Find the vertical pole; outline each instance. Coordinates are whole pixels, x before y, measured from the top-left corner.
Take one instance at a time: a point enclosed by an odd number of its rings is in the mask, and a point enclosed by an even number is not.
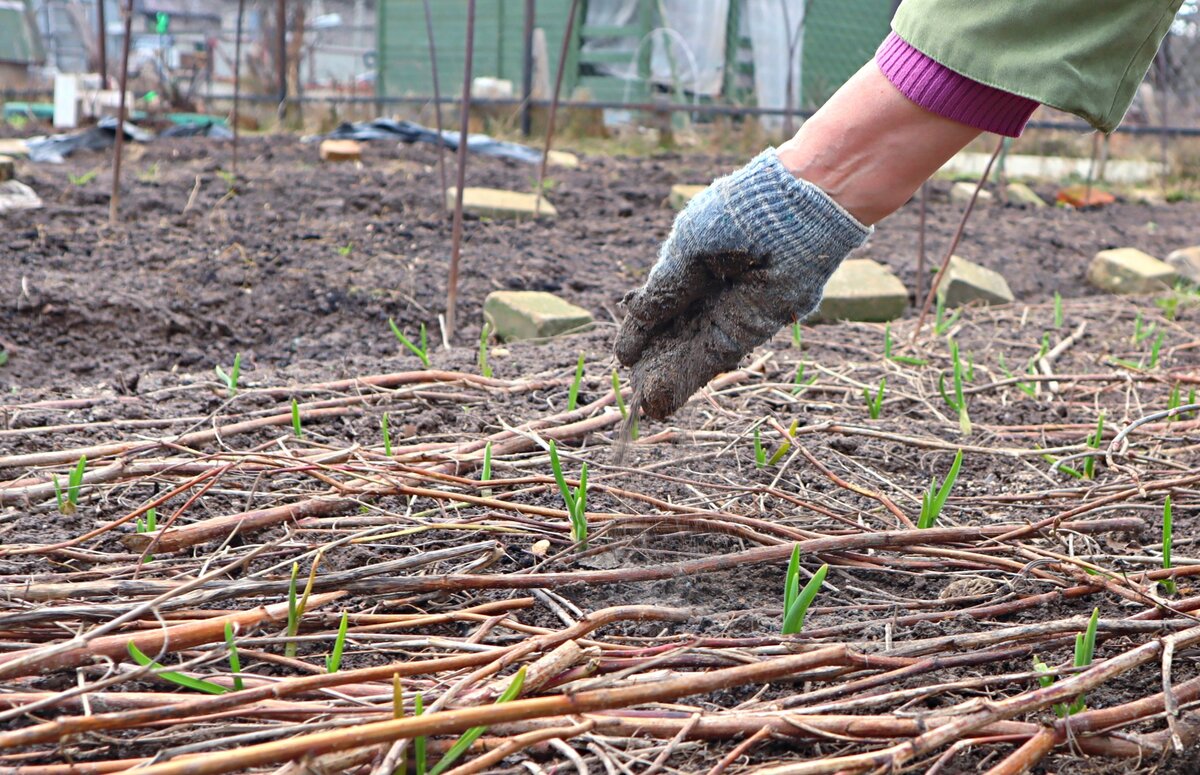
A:
[[[537,185],[535,192],[535,217],[540,216],[540,206],[543,198],[544,184],[548,161],[548,155],[551,148],[560,93],[570,43],[578,6],[578,0],[572,0],[560,49],[555,81],[549,112],[542,158],[540,164]]]
[[[107,62],[107,37],[106,10],[105,8],[106,0],[97,0],[98,53],[99,60],[98,65],[99,72],[101,76],[101,89],[108,89],[107,78],[108,69]]]
[[[278,115],[281,122],[286,111],[287,91],[287,58],[286,37],[287,33],[286,20],[286,0],[276,0],[276,38],[278,77]]]
[[[238,0],[238,8],[236,20],[235,43],[234,80],[234,97],[232,117],[233,127],[232,158],[231,173],[234,177],[235,186],[236,181],[238,162],[238,153],[240,117],[240,79],[242,36],[243,29],[245,0]]]
[[[435,126],[439,137],[438,146],[438,163],[441,189],[438,194],[447,213],[450,209],[446,201],[446,194],[448,187],[445,161],[446,157],[446,150],[444,142],[441,106],[441,99],[437,65],[435,38],[429,0],[423,0],[424,12],[430,57],[431,76],[434,95]],[[381,64],[377,62],[377,70],[381,68]]]
[[[452,340],[454,335],[456,320],[457,287],[463,225],[463,202],[467,153],[467,141],[469,130],[469,117],[472,77],[476,0],[468,0],[466,42],[463,85],[460,109],[460,131],[457,150],[457,180],[456,197],[452,231],[452,248],[447,291],[446,340]]]
[[[119,85],[120,91],[112,170],[112,188],[110,198],[109,218],[110,226],[115,226],[118,218],[120,198],[120,182],[121,166],[124,138],[124,125],[126,118],[126,99],[130,42],[132,32],[133,0],[127,0],[122,10],[124,25]]]
[[[531,108],[533,73],[533,34],[535,22],[535,0],[525,0],[524,33],[522,71],[522,97],[520,121],[522,136],[527,137],[531,134]]]

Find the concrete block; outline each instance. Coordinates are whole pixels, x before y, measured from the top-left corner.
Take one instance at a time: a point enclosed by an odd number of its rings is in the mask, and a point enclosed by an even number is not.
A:
[[[1005,304],[1014,302],[1014,297],[1005,278],[999,273],[966,260],[958,256],[952,256],[946,271],[938,287],[938,294],[946,307],[958,307],[973,303],[980,303],[984,305]]]
[[[1173,251],[1167,256],[1166,263],[1178,273],[1179,277],[1190,283],[1200,284],[1200,246],[1194,246]]]
[[[1027,185],[1019,182],[1009,182],[1005,188],[1005,192],[1009,203],[1015,205],[1023,207],[1039,208],[1043,208],[1048,206],[1046,202]]]
[[[535,213],[538,197],[533,194],[486,188],[466,187],[463,193],[463,211],[481,217],[522,219],[535,217]],[[557,217],[557,212],[553,205],[543,197],[541,201],[540,217]],[[447,206],[453,210],[457,193],[457,188],[451,187],[446,190]]]
[[[0,184],[0,214],[12,210],[37,209],[43,207],[43,202],[33,189],[18,180],[8,180]]]
[[[1167,263],[1134,248],[1121,248],[1102,251],[1096,254],[1088,269],[1087,280],[1098,289],[1120,294],[1150,293],[1170,287],[1177,278],[1176,271]]]
[[[321,160],[328,162],[356,162],[361,160],[362,145],[356,140],[344,140],[328,139],[321,142],[319,150]]]
[[[548,163],[553,166],[571,169],[577,169],[580,165],[579,157],[575,154],[570,152],[551,149],[547,155]]]
[[[676,184],[671,187],[669,198],[669,202],[671,207],[676,210],[682,210],[688,203],[693,198],[707,188],[707,185],[684,184]]]
[[[823,300],[812,319],[821,321],[851,320],[873,322],[885,322],[901,317],[908,305],[908,290],[889,268],[871,259],[848,259],[834,272],[826,286]]]
[[[23,158],[28,156],[28,147],[24,139],[0,138],[0,155],[5,155],[11,157],[18,157]]]
[[[962,181],[954,184],[951,189],[950,194],[950,198],[951,202],[956,204],[965,205],[969,202],[973,194],[977,184],[973,182]],[[976,202],[976,206],[981,206],[991,204],[995,198],[992,193],[984,189],[979,192]]]
[[[591,325],[593,318],[591,313],[550,293],[538,291],[494,291],[487,296],[484,303],[484,316],[496,336],[503,341],[545,338],[571,331],[581,330]]]
[[[15,177],[15,161],[9,156],[0,155],[0,182],[8,181]]]

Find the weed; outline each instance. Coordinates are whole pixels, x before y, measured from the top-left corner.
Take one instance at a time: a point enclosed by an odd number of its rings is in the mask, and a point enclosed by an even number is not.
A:
[[[1134,344],[1140,344],[1154,335],[1157,325],[1153,324],[1146,325],[1140,309],[1135,315],[1134,330],[1130,340]]]
[[[864,387],[862,392],[866,403],[870,419],[878,419],[881,413],[882,403],[885,393],[886,377],[880,379],[881,380],[877,390],[873,398],[869,388]]]
[[[761,442],[760,426],[755,426],[753,432],[753,447],[755,464],[757,468],[763,468],[766,464],[767,459],[765,450]]]
[[[300,413],[297,400],[293,397],[291,400],[291,413],[292,425],[295,437],[298,439],[303,439],[303,432]]]
[[[936,476],[932,477],[930,487],[922,496],[921,510],[917,526],[920,530],[932,527],[938,519],[958,476],[963,458],[962,450],[958,450],[947,475],[943,483],[939,486]]]
[[[1103,436],[1105,416],[1102,411],[1098,417],[1096,429],[1093,433],[1088,436],[1086,440],[1086,446],[1094,450],[1098,450],[1100,446]],[[1093,479],[1095,471],[1095,461],[1097,456],[1094,454],[1087,457],[1084,462],[1083,472],[1083,478],[1088,479]]]
[[[224,630],[225,639],[229,656],[230,669],[233,674],[234,691],[242,691],[244,688],[244,682],[240,675],[241,671],[241,666],[239,653],[234,639],[232,623],[226,622]]]
[[[78,187],[82,187],[86,185],[96,178],[98,174],[98,170],[91,170],[78,176],[68,173],[68,178],[71,185]]]
[[[785,580],[784,603],[784,617],[781,632],[785,635],[798,633],[802,631],[807,611],[823,583],[828,571],[828,565],[822,565],[813,575],[802,590],[799,585],[800,549],[798,545],[793,548]]]
[[[953,338],[948,338],[950,352],[953,365],[953,377],[954,399],[948,395],[945,386],[945,376],[943,372],[939,377],[939,390],[946,404],[957,414],[961,433],[965,436],[970,435],[972,427],[967,404],[963,391],[963,381],[964,371],[957,343]]]
[[[585,358],[583,353],[579,353],[573,381],[569,389],[568,398],[567,410],[572,411],[576,408],[584,371]]]
[[[793,345],[800,350],[802,347],[802,328],[799,321],[794,321],[791,326],[791,330]]]
[[[1164,338],[1164,333],[1160,332],[1153,342],[1151,347],[1148,368],[1153,369],[1157,368],[1159,363],[1161,346]]]
[[[150,507],[146,512],[144,517],[138,517],[136,521],[136,533],[147,533],[157,531],[157,516],[155,507]],[[153,561],[153,555],[147,554],[143,562],[149,562]]]
[[[421,360],[422,364],[428,369],[430,365],[430,360],[428,354],[427,333],[425,325],[422,323],[419,330],[419,346],[408,339],[395,323],[390,317],[388,322],[392,332],[399,342],[402,344]]]
[[[383,440],[385,455],[392,457],[392,442],[390,430],[390,416],[388,412],[384,412],[381,419],[381,433]]]
[[[571,524],[571,539],[580,545],[581,550],[586,550],[587,546],[588,528],[586,517],[587,475],[587,463],[582,464],[579,480],[579,487],[573,490],[566,482],[554,440],[549,440],[549,447],[550,460],[553,474],[565,504]]]
[[[480,478],[480,482],[489,482],[492,477],[492,442],[489,440],[485,446]],[[483,488],[480,493],[485,497],[491,497],[493,491],[489,488]]]
[[[293,639],[298,634],[299,622],[302,612],[297,595],[297,581],[299,569],[298,563],[294,562],[291,569],[288,593],[288,610],[286,630],[286,634],[289,639],[285,646],[285,657],[294,658],[297,650],[297,645]]]
[[[1062,298],[1059,292],[1056,291],[1054,295],[1054,325],[1055,329],[1059,329],[1063,326],[1064,319]]]
[[[1029,397],[1036,398],[1037,389],[1036,384],[1031,382],[1017,382],[1016,387]],[[1003,353],[1000,353],[998,358],[1000,371],[1009,379],[1015,379],[1013,372],[1007,367]],[[1028,368],[1029,373],[1035,373],[1032,361]]]
[[[348,257],[352,253],[353,247],[353,243],[351,242],[343,246],[338,246],[337,249],[338,254],[343,257]]]
[[[787,432],[786,438],[783,443],[770,458],[767,462],[767,465],[774,466],[787,455],[791,448],[793,439],[799,424],[799,419],[793,421]]]
[[[439,775],[447,769],[469,749],[479,737],[485,733],[487,726],[472,727],[463,733],[430,771],[427,775]],[[519,696],[525,680],[526,672],[526,667],[522,666],[514,676],[512,681],[502,694],[496,699],[495,703],[500,704],[508,702]]]
[[[619,376],[618,372],[615,368],[612,372],[612,385],[617,405],[623,419],[628,419],[629,415],[621,390]],[[632,440],[637,440],[639,436],[638,416],[634,416],[630,423],[630,432]]]
[[[241,361],[241,354],[239,351],[235,356],[231,370],[227,374],[219,365],[214,367],[217,378],[225,385],[228,396],[231,398],[237,395],[240,377]]]
[[[890,323],[885,328],[884,353],[884,359],[905,365],[916,366],[925,366],[928,362],[922,359],[892,354],[893,341],[891,336]]]
[[[961,309],[954,312],[947,317],[944,302],[944,297],[939,293],[936,298],[934,328],[935,333],[939,336],[945,336],[959,319],[962,313]]]
[[[482,327],[479,342],[477,361],[482,376],[490,379],[493,375],[493,371],[488,362],[488,338],[491,331],[491,327],[489,323],[485,322]]]
[[[348,612],[343,611],[332,653],[325,660],[327,673],[333,674],[339,671],[342,660],[346,637],[348,622]]]
[[[798,395],[808,387],[814,384],[817,379],[817,374],[806,380],[805,379],[805,364],[801,361],[798,365],[793,382],[794,386],[792,391],[792,395]]]
[[[1163,569],[1170,570],[1172,566],[1173,522],[1172,503],[1171,496],[1167,495],[1164,504],[1162,519],[1162,541],[1161,548]],[[1173,579],[1163,579],[1160,583],[1167,594],[1175,595],[1177,591],[1177,585]]]
[[[127,645],[127,650],[133,660],[139,665],[151,667],[158,677],[182,687],[210,694],[223,694],[228,691],[226,687],[209,681],[193,678],[182,673],[166,670],[164,666],[150,658],[137,647],[133,640],[128,640]]]

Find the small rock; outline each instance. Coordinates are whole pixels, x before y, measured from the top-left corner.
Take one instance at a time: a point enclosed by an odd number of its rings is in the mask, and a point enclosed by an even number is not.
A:
[[[580,161],[578,156],[574,153],[551,149],[547,155],[548,164],[556,166],[571,169],[577,169],[580,165]]]
[[[813,319],[828,322],[840,320],[850,320],[872,322],[886,322],[902,316],[908,304],[908,290],[889,268],[871,259],[850,259],[843,262],[831,277],[825,288],[824,297]]]
[[[1099,189],[1094,186],[1090,188],[1084,184],[1062,188],[1057,192],[1056,201],[1080,209],[1106,206],[1116,202],[1115,196],[1108,192]]]
[[[43,202],[33,189],[18,180],[8,180],[0,184],[0,213],[12,210],[37,209],[43,207]]]
[[[999,273],[966,260],[958,256],[952,256],[946,272],[938,286],[938,294],[946,307],[955,307],[964,306],[973,302],[979,302],[984,305],[1005,304],[1014,302],[1014,297],[1004,277]]]
[[[1005,192],[1008,198],[1009,203],[1017,206],[1037,208],[1043,208],[1048,206],[1046,202],[1039,196],[1026,184],[1019,182],[1009,182],[1005,188]]]
[[[28,147],[24,139],[16,138],[0,138],[0,154],[11,157],[28,157]]]
[[[682,210],[688,203],[693,198],[707,188],[707,185],[684,184],[676,184],[671,187],[668,201],[671,207],[676,210]]]
[[[346,140],[326,139],[321,142],[319,151],[321,160],[328,162],[338,162],[361,161],[362,144],[354,140]]]
[[[966,205],[971,199],[977,185],[976,183],[963,181],[954,184],[951,189],[950,194],[950,201],[956,204]],[[991,204],[994,199],[993,194],[986,190],[980,190],[976,202],[976,206]]]
[[[1122,294],[1150,293],[1170,287],[1176,278],[1176,273],[1172,266],[1135,248],[1120,248],[1102,251],[1096,254],[1088,269],[1087,278],[1090,283],[1101,290]]]
[[[1200,284],[1200,246],[1194,246],[1173,251],[1167,256],[1166,263],[1176,271],[1180,277],[1191,283]]]
[[[552,294],[541,291],[494,291],[487,296],[484,303],[484,318],[500,341],[547,338],[570,331],[581,330],[591,325],[593,318],[591,313]]]
[[[0,183],[12,179],[15,177],[15,162],[10,156],[0,155]]]
[[[531,218],[535,216],[538,197],[533,194],[486,188],[466,187],[463,192],[463,211],[481,217],[502,218]],[[541,197],[540,217],[557,217],[557,212],[552,203]],[[454,209],[457,188],[451,187],[446,190],[447,208]]]

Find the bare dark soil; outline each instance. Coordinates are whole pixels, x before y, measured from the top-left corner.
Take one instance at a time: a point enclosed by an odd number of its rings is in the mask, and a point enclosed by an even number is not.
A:
[[[46,209],[0,218],[0,344],[10,355],[1,372],[0,456],[18,456],[206,429],[287,412],[291,398],[330,412],[305,422],[302,443],[285,423],[206,440],[188,455],[352,451],[327,473],[376,474],[385,411],[397,445],[461,444],[562,411],[578,353],[587,356],[580,406],[609,393],[616,301],[644,276],[673,217],[664,200],[674,182],[704,182],[738,160],[675,154],[646,159],[588,157],[579,170],[552,170],[558,220],[520,223],[467,220],[456,347],[431,347],[432,369],[475,373],[482,299],[492,289],[551,290],[597,314],[595,330],[546,343],[493,346],[490,363],[511,391],[458,382],[403,391],[313,386],[331,380],[422,369],[387,329],[389,317],[412,335],[423,322],[438,341],[451,227],[440,206],[434,150],[367,144],[362,165],[321,165],[314,147],[283,137],[247,141],[236,196],[221,176],[229,149],[206,140],[163,142],[139,150],[129,166],[120,227],[108,227],[108,172],[80,186],[67,179],[106,164],[104,154],[74,156],[65,167],[20,165],[19,174],[46,199]],[[495,541],[497,555],[477,569],[461,557],[408,573],[354,579],[339,606],[357,614],[439,612],[526,595],[524,589],[412,593],[424,574],[643,569],[752,549],[765,525],[829,535],[899,527],[877,491],[914,518],[931,476],[944,476],[956,446],[971,445],[944,525],[1028,524],[1134,486],[1200,471],[1200,424],[1193,418],[1134,437],[1133,457],[1085,482],[1053,470],[1036,450],[1082,444],[1104,412],[1105,438],[1200,383],[1200,304],[1183,295],[1169,318],[1152,300],[1098,296],[1082,279],[1096,250],[1131,245],[1157,255],[1200,241],[1200,204],[1165,205],[1119,204],[1098,212],[983,208],[970,223],[958,254],[1005,273],[1019,302],[1007,308],[968,311],[948,329],[964,352],[973,433],[964,438],[937,385],[952,370],[943,336],[925,336],[911,349],[912,315],[892,327],[895,350],[929,362],[916,367],[883,360],[884,327],[862,324],[804,326],[799,346],[785,330],[761,350],[756,372],[694,400],[667,424],[644,422],[630,462],[613,464],[614,422],[562,443],[570,474],[591,467],[588,512],[627,517],[593,525],[592,551],[574,557],[563,521],[399,495],[364,500],[361,512],[283,522],[163,553],[140,569],[125,524],[81,545],[89,554],[0,553],[0,583],[157,580],[194,577],[198,563],[271,545],[231,579],[277,584],[205,604],[207,608],[279,603],[292,558],[359,530],[393,524],[416,532],[330,547],[321,572],[348,571],[478,541]],[[1021,549],[1054,550],[1130,574],[1153,568],[1163,493],[1153,489],[1094,507],[1088,518],[1137,517],[1137,528],[1095,535],[1064,530],[1010,545],[970,544],[977,557],[869,550],[839,557],[805,627],[806,637],[876,650],[926,638],[984,636],[995,629],[1086,616],[1097,605],[1106,620],[1131,616],[1144,606],[1109,592],[1056,600],[1009,615],[974,618],[971,607],[1081,583],[1060,567],[1015,572],[1032,558]],[[634,650],[706,638],[763,640],[756,647],[777,648],[784,562],[689,575],[548,587],[583,613],[621,604],[687,608],[686,622],[623,622],[602,630],[608,645]],[[19,552],[73,538],[124,515],[178,483],[167,470],[98,486],[73,516],[59,515],[49,496],[1,507],[0,542]],[[184,493],[162,504],[160,515],[180,509],[182,526],[313,496],[326,486],[297,468],[236,471],[193,503]],[[927,696],[891,699],[858,711],[904,715],[1032,689],[1031,677],[947,689],[942,683],[1029,671],[1028,653],[889,685],[888,689],[935,686]],[[0,626],[12,650],[58,637],[49,620],[59,608],[91,623],[112,616],[76,599],[48,603],[0,602]],[[913,286],[918,213],[912,202],[879,227],[861,254],[888,264]],[[792,708],[815,686],[784,681],[689,698],[691,705],[713,711],[773,702]],[[1160,691],[1158,663],[1153,661],[1088,693],[1089,707],[1111,707]],[[467,184],[528,190],[535,170],[525,165],[473,156]],[[1061,386],[1016,386],[1006,377],[1083,325],[1083,333],[1052,364]],[[934,182],[929,215],[929,261],[938,260],[960,217],[943,182]],[[779,739],[737,764],[798,761],[843,752],[836,743]],[[1144,772],[1155,763],[1077,757],[1064,746],[1038,772]],[[1194,482],[1174,488],[1177,555],[1192,557],[1200,502]],[[420,646],[365,640],[346,652],[348,669],[410,658]],[[162,741],[80,739],[81,759],[151,755]],[[554,485],[520,480],[502,494],[523,507],[563,507]],[[497,478],[545,477],[546,456],[537,450],[497,460]],[[662,505],[763,521],[704,528],[668,521]],[[726,741],[686,749],[670,763],[684,772],[705,771],[734,744]],[[974,772],[1012,751],[1005,745],[963,749],[941,772]],[[559,629],[571,610],[543,598],[516,618],[525,625]],[[1,478],[27,485],[69,466],[8,463]],[[795,420],[795,446],[779,463],[756,466],[752,427],[770,456]],[[244,390],[230,399],[213,378],[242,353]],[[479,622],[454,620],[420,630],[422,637],[467,638]],[[26,679],[22,689],[65,690],[75,673],[60,671]],[[728,666],[726,652],[701,650],[665,667]],[[1123,653],[1151,636],[1121,632],[1102,642],[1101,657]],[[868,419],[862,394],[888,380],[880,420]],[[168,741],[186,745],[218,735],[210,729],[182,727]],[[1036,651],[1053,664],[1070,660],[1070,644],[1063,639]],[[303,643],[298,655],[319,666],[330,642]],[[1175,682],[1198,675],[1192,654],[1177,655]],[[265,676],[296,675],[289,667],[265,660],[248,669]],[[1185,773],[1197,766],[1191,751],[1155,771]],[[965,596],[945,593],[949,584],[973,578],[987,583]],[[149,594],[116,587],[109,603],[130,603]],[[545,561],[533,552],[540,537],[565,556]],[[500,645],[517,636],[500,628],[480,642]],[[33,748],[37,762],[59,762],[55,748]],[[892,626],[898,616],[930,613],[927,621]],[[1051,301],[1056,290],[1066,300],[1058,326]],[[161,683],[144,682],[122,690],[165,691]],[[1193,583],[1181,577],[1180,598],[1195,594]],[[990,552],[1010,565],[978,565]],[[802,447],[828,471],[794,455]],[[338,625],[331,612],[320,623],[325,633]],[[1139,319],[1154,332],[1133,337]],[[1161,729],[1161,718],[1133,729]]]

